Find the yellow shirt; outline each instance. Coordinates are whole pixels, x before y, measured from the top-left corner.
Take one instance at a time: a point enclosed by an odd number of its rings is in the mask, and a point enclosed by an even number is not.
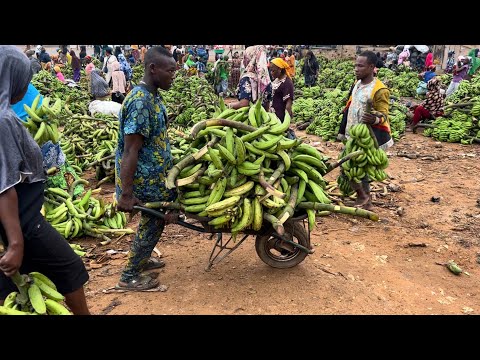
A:
[[[66,55],[68,64],[71,65],[72,55],[71,57],[70,53],[66,52],[68,53]]]

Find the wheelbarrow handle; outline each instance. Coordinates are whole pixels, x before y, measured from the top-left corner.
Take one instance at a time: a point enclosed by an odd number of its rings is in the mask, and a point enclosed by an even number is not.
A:
[[[165,218],[165,214],[159,211],[141,206],[136,205],[132,207],[134,208],[134,210],[140,211],[164,220]],[[202,232],[206,232],[210,233],[210,231],[208,231],[202,227],[199,227],[181,220],[177,220],[177,224],[196,231]]]

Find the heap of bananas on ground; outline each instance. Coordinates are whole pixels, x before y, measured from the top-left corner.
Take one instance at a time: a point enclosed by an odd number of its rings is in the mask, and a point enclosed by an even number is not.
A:
[[[305,62],[305,58],[301,60],[296,68],[296,74],[293,79],[295,87],[295,94],[296,98],[299,96],[307,98],[312,94],[317,98],[320,94],[321,90],[337,88],[343,91],[348,90],[355,81],[354,68],[354,63],[352,60],[340,59],[335,59],[331,60],[318,55],[317,60],[319,64],[319,75],[317,79],[317,85],[310,88],[305,86],[304,80],[304,76],[301,72]]]
[[[432,123],[432,127],[424,129],[423,133],[426,136],[430,136],[437,140],[445,142],[459,142],[463,144],[472,144],[476,139],[480,139],[480,129],[479,124],[472,115],[474,114],[480,115],[480,103],[478,103],[472,107],[471,115],[461,112],[458,110],[453,111],[449,117],[439,117]]]
[[[381,181],[385,180],[387,176],[384,171],[388,166],[388,158],[385,152],[376,145],[368,127],[366,124],[358,124],[351,127],[349,131],[350,139],[346,142],[345,147],[339,157],[340,160],[351,153],[358,152],[360,154],[342,164],[342,171],[344,175],[340,174],[337,180],[340,189],[345,196],[349,196],[354,192],[349,183],[350,180],[360,184],[362,178],[366,175],[372,180]]]
[[[203,78],[196,76],[190,76],[184,75],[180,72],[177,72],[176,77],[171,88],[167,91],[162,91],[161,93],[164,99],[167,109],[168,116],[173,118],[172,123],[187,128],[201,120],[210,118],[215,111],[218,104],[218,97],[214,92],[212,86]]]
[[[70,239],[86,235],[102,239],[102,244],[108,243],[112,240],[106,235],[117,236],[134,233],[133,229],[125,228],[127,221],[125,213],[120,211],[115,211],[115,198],[113,203],[105,204],[103,199],[95,199],[92,195],[92,190],[90,189],[80,198],[74,199],[72,196],[73,190],[78,182],[88,186],[87,180],[80,179],[73,183],[70,193],[60,188],[46,188],[44,196],[45,202],[42,208],[42,214],[49,223],[66,239]]]
[[[348,91],[355,80],[354,69],[354,61],[350,60],[340,59],[331,60],[322,62],[322,67],[319,73],[318,82],[323,85],[327,88],[335,88],[339,89],[343,91],[347,90]]]
[[[51,97],[60,98],[71,112],[75,113],[88,114],[88,106],[91,101],[91,97],[87,90],[86,79],[85,73],[81,78],[82,79],[80,87],[71,87],[63,83],[54,75],[50,71],[42,70],[33,76],[31,83],[33,84],[42,95]]]
[[[446,106],[450,105],[455,104],[480,101],[480,79],[476,76],[469,80],[465,80],[461,81],[458,87],[450,96],[446,98]],[[447,86],[450,83],[446,83]]]
[[[85,115],[76,115],[72,114],[65,127],[60,144],[65,155],[69,162],[83,170],[96,165],[97,173],[97,181],[108,177],[112,181],[114,170],[114,157],[118,139],[119,122],[116,116],[96,113],[93,117]]]
[[[24,104],[24,108],[28,115],[27,122],[23,122],[24,126],[29,130],[34,139],[40,146],[49,141],[55,144],[59,142],[60,136],[58,129],[58,125],[60,120],[62,107],[62,100],[57,98],[52,106],[50,103],[54,101],[49,97],[44,97],[40,106],[40,93],[34,100],[30,108],[27,104]]]
[[[323,140],[330,141],[335,140],[337,136],[342,118],[342,111],[346,102],[347,91],[341,91],[339,88],[325,93],[323,99],[316,100],[315,107],[315,115],[314,120],[307,128],[307,133],[322,137]]]
[[[299,99],[316,99],[322,97],[324,90],[322,87],[317,85],[318,86],[304,87],[300,89],[295,88],[294,91],[294,95],[296,100]]]
[[[284,232],[283,224],[297,212],[308,211],[310,228],[315,227],[315,210],[325,210],[359,215],[375,219],[375,214],[366,212],[360,213],[353,209],[330,205],[331,201],[325,193],[325,182],[322,176],[327,170],[323,155],[310,145],[304,144],[299,139],[289,139],[285,136],[290,124],[290,117],[287,113],[282,123],[274,113],[267,113],[259,100],[256,104],[236,110],[224,109],[218,118],[199,122],[189,132],[190,136],[186,143],[190,153],[177,162],[167,175],[166,187],[171,189],[177,187],[179,191],[178,203],[169,205],[190,213],[209,218],[207,223],[217,229],[228,228],[234,235],[247,229],[259,231],[267,221],[281,236]],[[149,203],[147,207],[166,207],[165,203]]]
[[[397,96],[412,97],[416,97],[416,90],[418,86],[419,80],[417,72],[408,68],[401,66],[396,72],[391,70],[387,68],[382,68],[378,70],[377,76],[391,91],[393,95]]]
[[[142,79],[144,75],[144,64],[138,64],[132,67],[132,77],[131,81],[133,85],[137,85]]]
[[[408,109],[405,105],[395,100],[391,105],[389,111],[389,119],[391,131],[391,135],[394,141],[398,141],[405,132],[406,125],[406,121]]]
[[[31,272],[28,274],[20,274],[17,272],[11,278],[19,290],[11,293],[5,298],[3,306],[0,306],[0,315],[71,315],[70,311],[61,303],[65,299],[63,295],[57,291],[55,284],[46,276],[38,272]]]
[[[183,128],[187,128],[200,121],[211,117],[218,105],[218,99],[212,87],[205,78],[197,76],[188,76],[182,68],[176,72],[176,76],[171,88],[167,91],[160,91],[167,109],[168,117],[172,118],[171,125],[177,125]],[[132,83],[137,84],[142,78],[144,74],[144,69],[143,65],[138,65],[133,68],[133,76]]]

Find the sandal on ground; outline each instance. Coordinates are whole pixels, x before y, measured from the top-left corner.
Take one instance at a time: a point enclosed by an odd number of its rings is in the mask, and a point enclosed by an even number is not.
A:
[[[149,276],[141,275],[133,279],[128,282],[119,282],[115,287],[115,289],[119,290],[138,291],[142,291],[151,289],[156,287],[160,284],[158,280]]]
[[[369,211],[372,211],[374,207],[371,201],[372,200],[368,200],[360,204],[356,204],[352,207],[359,208]]]
[[[162,268],[166,265],[164,261],[163,260],[151,257],[150,257],[144,266],[143,266],[141,271],[145,271]]]

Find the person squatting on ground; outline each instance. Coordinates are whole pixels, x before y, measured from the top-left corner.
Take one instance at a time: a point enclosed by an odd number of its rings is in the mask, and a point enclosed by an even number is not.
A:
[[[6,246],[6,251],[0,259],[0,306],[9,293],[17,290],[10,277],[18,272],[23,274],[35,271],[44,274],[54,282],[58,291],[64,295],[66,303],[72,312],[77,315],[88,315],[89,311],[87,306],[83,285],[88,281],[89,277],[82,260],[73,250],[65,239],[48,223],[40,212],[44,199],[44,185],[46,177],[41,150],[30,134],[10,106],[21,100],[26,93],[32,76],[31,64],[27,57],[14,46],[0,45],[0,52],[0,132],[2,139],[0,143],[0,238]]]
[[[411,127],[412,125],[412,129],[416,127],[419,122],[423,119],[429,119],[435,116],[439,116],[443,113],[443,109],[445,98],[445,94],[441,90],[441,82],[440,78],[435,76],[427,84],[427,90],[426,99],[419,105],[415,107]]]
[[[145,75],[140,83],[129,92],[125,99],[119,114],[120,127],[116,155],[116,194],[118,201],[117,210],[131,212],[134,205],[155,201],[173,201],[176,197],[176,189],[168,190],[165,185],[168,171],[172,168],[173,164],[169,140],[167,134],[167,112],[157,89],[168,90],[171,86],[175,77],[176,63],[169,51],[162,47],[152,47],[146,52],[144,60]],[[150,257],[152,252],[160,237],[166,224],[175,220],[175,214],[164,220],[142,213],[137,233],[131,245],[127,264],[116,287],[120,289],[133,290],[145,290],[159,286],[158,280],[150,276],[140,275],[142,271],[163,267],[165,263]]]

